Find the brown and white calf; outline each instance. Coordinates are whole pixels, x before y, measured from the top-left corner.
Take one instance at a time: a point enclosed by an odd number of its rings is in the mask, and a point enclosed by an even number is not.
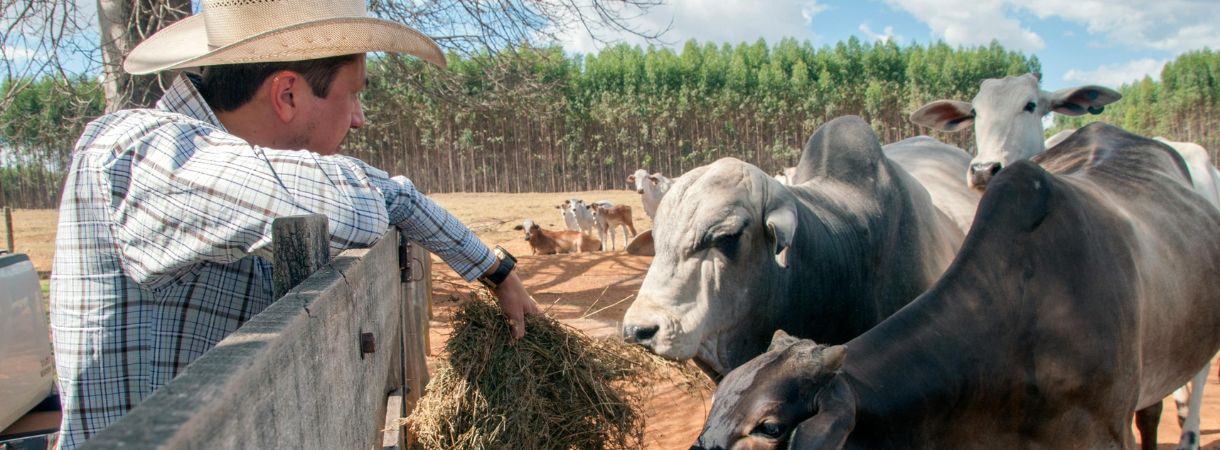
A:
[[[629,205],[614,205],[610,206],[596,202],[592,207],[599,238],[602,242],[607,242],[605,236],[609,235],[609,244],[608,249],[615,250],[616,228],[623,228],[624,244],[625,249],[631,238],[637,234],[633,224],[632,209]]]
[[[593,252],[600,248],[601,242],[597,239],[577,231],[568,230],[562,231],[545,230],[531,220],[526,219],[522,226],[525,231],[525,240],[531,245],[531,254],[547,254]]]

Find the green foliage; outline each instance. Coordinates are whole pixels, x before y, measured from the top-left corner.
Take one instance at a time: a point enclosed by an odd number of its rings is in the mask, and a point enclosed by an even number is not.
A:
[[[407,172],[420,187],[432,191],[580,190],[623,186],[622,177],[638,168],[674,175],[721,157],[735,156],[771,171],[795,164],[805,140],[817,125],[843,114],[863,115],[887,143],[923,132],[907,121],[910,111],[935,98],[971,98],[982,79],[1040,70],[1038,59],[992,45],[976,48],[954,48],[942,43],[902,46],[889,42],[867,43],[855,39],[819,48],[789,38],[770,45],[763,40],[733,45],[687,41],[680,50],[617,44],[595,54],[567,56],[558,48],[505,52],[495,56],[451,57],[448,70],[438,71],[419,64],[405,66],[381,59],[371,60],[370,71],[377,81],[366,97],[369,125],[351,147],[354,154],[378,164],[384,142],[397,146],[395,161],[409,161],[388,167]],[[973,137],[963,134],[937,136],[963,145]]]
[[[102,90],[96,80],[48,78],[35,80],[23,79],[9,79],[0,84],[0,96],[11,100],[8,107],[0,112],[0,204],[9,206],[47,208],[56,206],[63,177],[73,146],[88,121],[102,113],[104,106]]]
[[[1099,115],[1067,116],[1055,115],[1055,127],[1047,132],[1052,133],[1069,128],[1078,128],[1094,121],[1103,121],[1145,136],[1161,136],[1172,140],[1198,143],[1213,152],[1220,148],[1220,63],[1220,52],[1205,49],[1186,53],[1166,64],[1161,73],[1159,82],[1149,77],[1121,86],[1118,90],[1122,95],[1122,99],[1110,105]]]

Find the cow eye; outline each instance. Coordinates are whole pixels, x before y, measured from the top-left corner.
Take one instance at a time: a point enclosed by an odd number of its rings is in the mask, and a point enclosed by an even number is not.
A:
[[[717,236],[713,241],[713,246],[720,250],[727,258],[734,259],[736,256],[739,243],[743,230],[740,230],[735,233]]]
[[[1034,112],[1036,108],[1036,104],[1033,102],[1029,102],[1025,105],[1024,110],[1027,112],[1033,113]]]
[[[771,439],[779,439],[782,435],[782,430],[779,423],[771,421],[764,421],[756,426],[750,433],[752,435],[764,437]]]
[[[975,109],[973,107],[970,111],[970,116],[973,117],[977,117],[977,114]]]

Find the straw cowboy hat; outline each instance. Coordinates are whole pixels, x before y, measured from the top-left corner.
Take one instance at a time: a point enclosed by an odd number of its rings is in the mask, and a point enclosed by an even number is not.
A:
[[[367,16],[365,0],[202,0],[200,13],[181,20],[157,32],[133,49],[123,64],[123,69],[132,74],[145,74],[170,69],[226,64],[295,61],[377,51],[411,54],[442,68],[446,65],[443,53],[434,41],[416,30],[401,24]]]

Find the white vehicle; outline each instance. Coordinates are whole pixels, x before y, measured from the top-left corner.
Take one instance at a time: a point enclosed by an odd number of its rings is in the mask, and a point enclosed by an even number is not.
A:
[[[47,317],[36,270],[27,255],[0,253],[0,400],[0,448],[46,448],[53,443],[59,420],[58,399],[54,392],[54,364]]]

